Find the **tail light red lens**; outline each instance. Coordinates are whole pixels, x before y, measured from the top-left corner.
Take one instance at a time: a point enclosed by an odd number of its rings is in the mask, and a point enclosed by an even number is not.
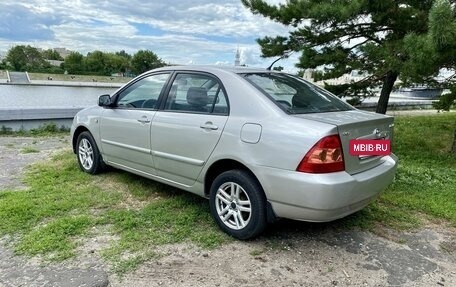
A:
[[[342,147],[340,137],[337,135],[331,135],[321,139],[319,142],[317,142],[305,156],[298,166],[297,171],[309,173],[329,173],[343,171],[345,170]]]

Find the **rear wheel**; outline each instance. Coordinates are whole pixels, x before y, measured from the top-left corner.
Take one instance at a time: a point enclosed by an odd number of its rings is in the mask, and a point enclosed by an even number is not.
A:
[[[78,137],[77,142],[77,155],[78,163],[81,169],[85,172],[92,174],[96,174],[100,172],[104,169],[105,165],[103,161],[100,153],[94,140],[92,135],[87,131],[81,133]]]
[[[223,173],[216,177],[211,187],[210,198],[210,205],[211,213],[217,223],[222,230],[233,237],[240,239],[248,239],[256,236],[262,232],[266,226],[266,200],[262,188],[254,177],[247,172],[242,170],[231,170]]]

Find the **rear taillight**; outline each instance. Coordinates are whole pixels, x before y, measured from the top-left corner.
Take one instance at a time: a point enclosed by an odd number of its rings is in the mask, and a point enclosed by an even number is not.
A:
[[[338,135],[331,135],[321,139],[320,141],[315,144],[305,156],[298,166],[297,171],[309,173],[327,173],[343,171],[345,170],[342,148],[340,139]]]

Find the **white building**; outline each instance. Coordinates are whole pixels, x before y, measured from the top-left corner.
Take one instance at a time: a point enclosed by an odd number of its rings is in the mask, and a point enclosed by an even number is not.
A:
[[[235,56],[235,61],[234,65],[236,66],[240,66],[240,53],[239,48],[237,48]]]
[[[330,85],[338,85],[351,83],[360,81],[367,77],[368,75],[369,74],[358,72],[360,71],[354,70],[350,72],[352,73],[342,75],[342,76],[337,78],[324,80],[315,82],[312,77],[314,70],[312,69],[306,69],[304,72],[303,78],[308,81],[312,82],[318,85],[323,86],[325,82],[326,83]]]
[[[57,52],[61,57],[65,59],[68,55],[70,55],[72,51],[69,50],[65,48],[61,48],[60,47],[52,49]]]

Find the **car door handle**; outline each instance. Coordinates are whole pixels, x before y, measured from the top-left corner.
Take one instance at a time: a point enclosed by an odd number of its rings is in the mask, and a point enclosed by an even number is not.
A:
[[[213,124],[212,122],[206,122],[206,123],[200,126],[200,128],[207,130],[217,130],[218,128],[218,126]]]
[[[146,116],[142,116],[141,118],[137,120],[139,122],[145,124],[145,123],[149,123],[152,121]]]

